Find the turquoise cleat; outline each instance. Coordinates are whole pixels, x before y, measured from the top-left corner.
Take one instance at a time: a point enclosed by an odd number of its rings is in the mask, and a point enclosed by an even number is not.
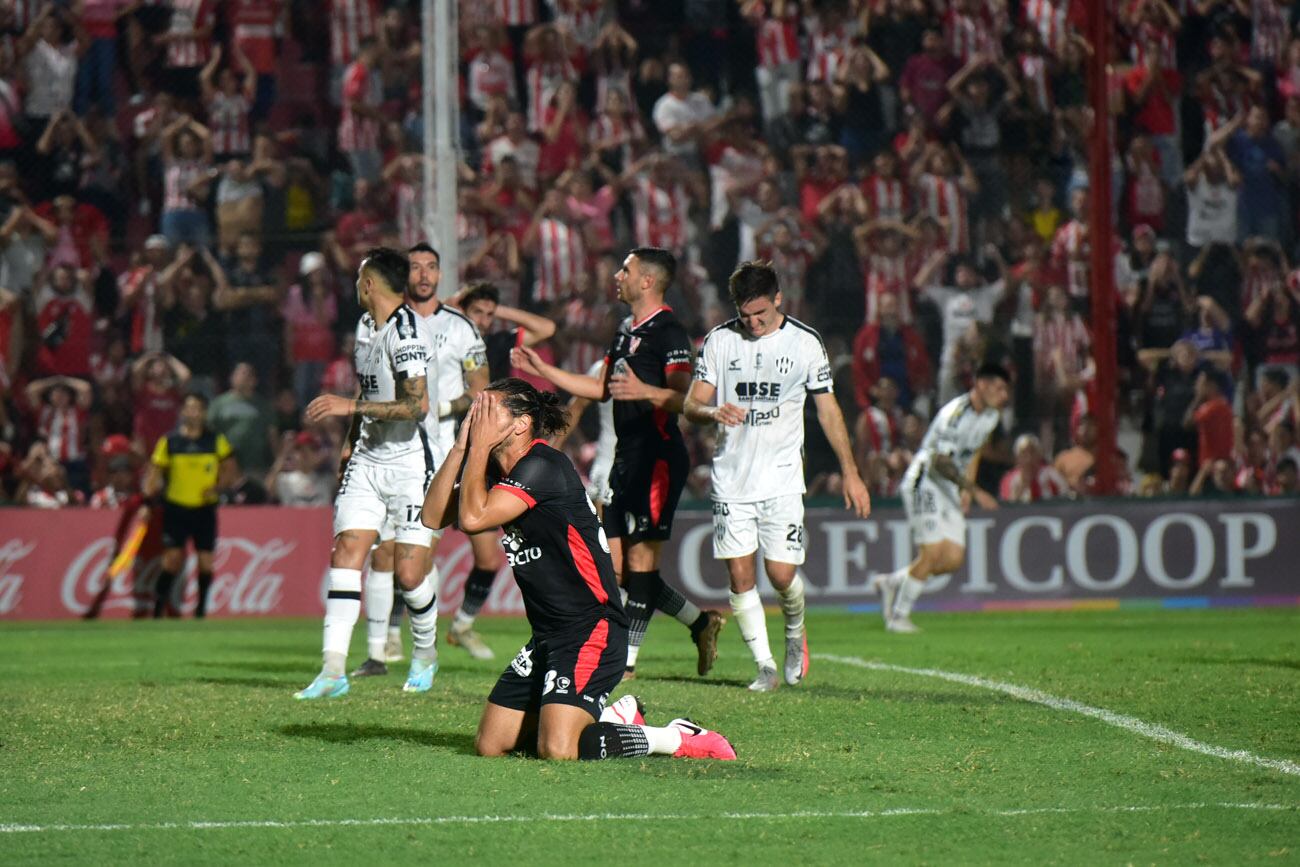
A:
[[[301,700],[342,697],[348,693],[350,687],[346,675],[332,676],[323,673],[318,675],[309,686],[295,694],[295,698]]]
[[[403,686],[403,692],[418,693],[427,692],[431,689],[434,676],[439,668],[436,660],[423,660],[412,658],[411,664],[406,681]]]

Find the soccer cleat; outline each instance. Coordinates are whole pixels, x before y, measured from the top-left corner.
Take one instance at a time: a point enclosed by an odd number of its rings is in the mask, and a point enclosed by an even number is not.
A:
[[[388,670],[387,666],[384,662],[374,659],[367,659],[364,663],[351,673],[352,677],[382,676],[388,674]]]
[[[438,668],[437,660],[422,660],[413,658],[407,678],[402,688],[404,692],[413,693],[420,693],[429,691]]]
[[[891,618],[895,589],[890,582],[888,573],[876,573],[870,580],[868,586],[869,591],[873,589],[880,594],[881,602],[881,616],[887,627]]]
[[[349,691],[349,682],[345,675],[332,676],[320,673],[309,686],[295,693],[295,699],[306,700],[322,698],[337,698],[346,695]]]
[[[717,644],[718,636],[726,621],[721,612],[715,610],[705,611],[707,623],[693,638],[698,650],[697,672],[700,677],[708,674],[712,668],[717,656]]]
[[[470,626],[459,628],[452,624],[447,633],[447,643],[452,646],[460,647],[467,651],[474,660],[491,660],[496,656],[492,650]]]
[[[400,636],[395,637],[391,636],[387,639],[385,646],[385,662],[399,662],[404,660],[403,648]]]
[[[630,694],[621,697],[607,706],[606,712],[612,714],[620,724],[645,725],[644,706],[640,699],[636,696]]]
[[[718,733],[704,729],[687,719],[677,719],[669,723],[670,727],[676,727],[681,733],[681,745],[673,755],[676,758],[693,758],[727,760],[736,760],[735,750],[725,737]]]
[[[768,692],[773,691],[778,688],[779,680],[775,667],[769,667],[765,666],[759,668],[757,677],[748,687],[749,691],[760,692]]]
[[[798,684],[806,675],[810,666],[810,661],[807,644],[806,628],[799,637],[786,638],[786,648],[784,664],[784,677],[786,684],[793,686]]]
[[[910,616],[905,616],[901,617],[894,617],[889,620],[886,625],[886,631],[889,632],[903,634],[913,634],[918,633],[922,630],[911,621]]]

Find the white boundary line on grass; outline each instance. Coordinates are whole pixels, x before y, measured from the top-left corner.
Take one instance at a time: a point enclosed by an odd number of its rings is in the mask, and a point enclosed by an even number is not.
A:
[[[731,812],[715,814],[546,814],[534,816],[506,815],[403,817],[356,819],[252,820],[85,824],[0,824],[0,834],[74,832],[100,832],[172,830],[287,829],[310,828],[408,826],[609,822],[716,821],[858,819],[971,814],[995,817],[1015,817],[1035,815],[1146,813],[1219,809],[1251,811],[1300,812],[1300,804],[1248,803],[1203,803],[1068,807],[1041,807],[981,810],[942,808],[891,808],[876,810],[845,811]]]
[[[1037,689],[966,674],[935,669],[910,667],[866,660],[862,658],[813,653],[812,658],[877,671],[903,673],[940,679],[964,685],[997,691],[1023,701],[1039,704],[1055,710],[1077,713],[1165,744],[1205,755],[1275,771],[1294,776],[1300,776],[1300,764],[1286,760],[1259,756],[1245,750],[1233,750],[1202,742],[1161,725],[1047,693]]]

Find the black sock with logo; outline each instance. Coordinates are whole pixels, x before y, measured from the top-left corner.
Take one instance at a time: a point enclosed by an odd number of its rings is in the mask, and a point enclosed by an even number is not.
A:
[[[650,751],[649,741],[643,728],[637,725],[606,722],[596,722],[583,730],[579,736],[578,755],[579,760],[600,760],[605,759],[643,757],[649,755]]]

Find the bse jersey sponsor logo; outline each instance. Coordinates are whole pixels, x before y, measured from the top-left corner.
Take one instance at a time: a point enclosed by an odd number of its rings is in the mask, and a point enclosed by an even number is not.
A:
[[[757,401],[779,401],[781,394],[781,382],[760,382],[748,381],[736,383],[736,394],[738,399]]]
[[[375,374],[370,374],[358,373],[358,381],[363,391],[368,394],[378,391],[379,387],[379,377]]]
[[[519,567],[540,559],[543,554],[539,546],[524,547],[522,535],[513,527],[507,529],[503,537],[502,543],[506,550],[507,559],[511,568]]]

